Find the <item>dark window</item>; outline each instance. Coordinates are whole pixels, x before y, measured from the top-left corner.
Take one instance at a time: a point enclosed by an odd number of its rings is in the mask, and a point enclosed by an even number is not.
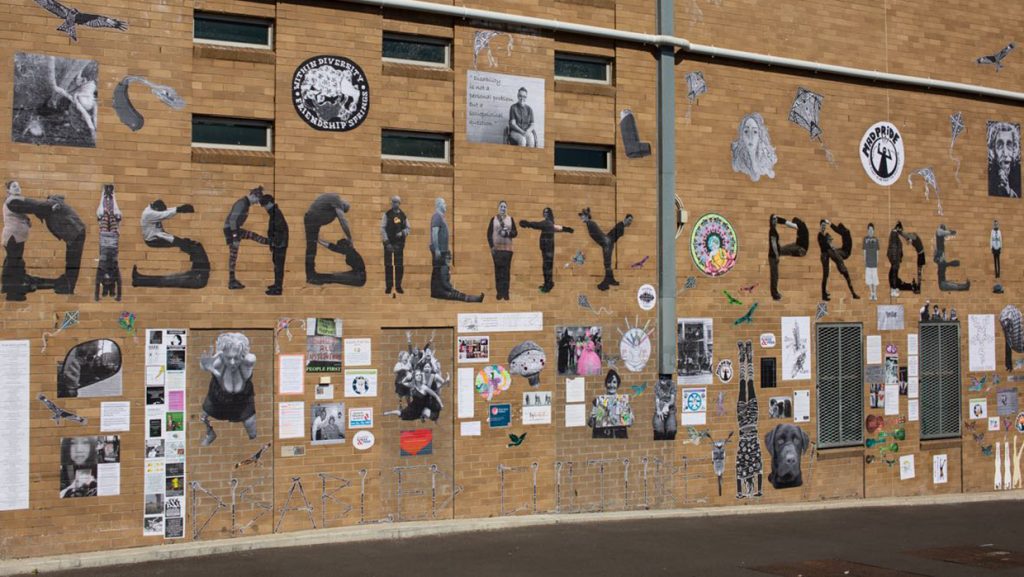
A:
[[[450,41],[445,39],[384,33],[382,55],[384,59],[405,62],[447,67],[449,63],[449,51]]]
[[[444,162],[449,162],[450,136],[442,134],[415,132],[393,131],[385,130],[382,134],[382,145],[381,152],[383,157]]]
[[[269,150],[271,146],[271,135],[272,123],[264,121],[232,118],[192,115],[192,143],[196,146],[202,146],[232,148],[256,148]]]
[[[922,322],[919,326],[920,337],[919,342],[920,351],[919,366],[921,439],[930,439],[960,437],[961,431],[960,357],[959,322]]]
[[[608,83],[610,78],[610,60],[605,58],[563,53],[556,53],[555,60],[555,77],[603,83]]]
[[[258,47],[271,47],[272,25],[270,21],[247,17],[223,15],[197,12],[194,15],[194,39],[199,41]]]
[[[555,167],[560,169],[571,170],[605,171],[610,173],[611,167],[611,147],[602,146],[562,143],[556,143],[555,150]]]
[[[823,323],[816,325],[818,446],[823,448],[861,445],[863,441],[863,392],[864,388],[862,327],[858,324]]]

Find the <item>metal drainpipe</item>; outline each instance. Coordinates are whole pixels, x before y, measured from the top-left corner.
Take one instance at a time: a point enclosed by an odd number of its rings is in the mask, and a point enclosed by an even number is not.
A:
[[[657,76],[658,99],[657,103],[658,231],[659,238],[657,269],[659,298],[657,312],[658,338],[657,343],[659,380],[672,380],[675,367],[676,339],[676,222],[675,195],[676,183],[675,102],[675,57],[674,46],[661,44],[658,51]],[[658,0],[658,35],[672,36],[674,23],[673,0]]]

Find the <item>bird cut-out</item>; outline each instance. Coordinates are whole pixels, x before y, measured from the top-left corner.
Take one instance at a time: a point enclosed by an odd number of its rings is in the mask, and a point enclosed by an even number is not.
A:
[[[738,305],[742,306],[743,302],[737,299],[730,294],[728,290],[723,290],[722,292],[727,298],[730,305]]]
[[[124,21],[101,15],[82,13],[78,9],[64,5],[54,0],[34,0],[36,4],[65,21],[56,29],[66,34],[73,41],[77,42],[77,25],[95,28],[108,28],[126,31],[129,27]]]
[[[631,385],[631,390],[632,388],[634,398],[641,396],[646,390],[649,384],[645,381],[645,382],[639,385]]]
[[[631,264],[630,267],[632,269],[641,269],[646,263],[649,259],[651,255],[645,255],[642,259],[638,261]]]
[[[740,288],[739,291],[740,293],[748,296],[752,294],[754,290],[758,289],[759,283],[753,283],[755,284],[748,285]]]
[[[252,465],[259,467],[263,466],[261,459],[262,459],[266,451],[272,446],[269,442],[265,444],[251,456],[235,464],[234,468],[237,469],[243,466]]]
[[[85,425],[89,422],[87,418],[79,416],[74,413],[60,407],[47,398],[44,394],[40,393],[37,397],[51,412],[51,419],[59,425],[62,425],[64,420],[74,421],[81,425]]]
[[[750,324],[754,321],[752,317],[757,308],[759,303],[755,302],[748,310],[746,314],[739,318],[734,321],[734,325],[746,324]]]
[[[976,58],[976,63],[980,65],[993,64],[997,73],[1003,66],[1002,62],[1016,47],[1016,42],[1011,42],[1003,48],[997,53]]]
[[[682,442],[686,444],[700,445],[701,441],[706,438],[711,439],[712,437],[709,429],[699,430],[693,426],[688,426],[687,429],[688,438]]]
[[[507,445],[508,448],[517,447],[521,445],[524,441],[528,434],[524,432],[523,434],[518,436],[510,433],[508,436],[510,441]]]

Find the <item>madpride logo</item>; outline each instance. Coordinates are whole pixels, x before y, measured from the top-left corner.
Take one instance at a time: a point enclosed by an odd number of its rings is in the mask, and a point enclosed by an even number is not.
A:
[[[905,161],[903,138],[895,125],[885,121],[881,121],[873,125],[865,132],[860,144],[860,157],[865,171],[872,180],[881,186],[890,186],[900,178]]]
[[[353,437],[353,444],[357,450],[366,450],[372,447],[375,442],[375,438],[372,432],[368,431],[360,431]]]

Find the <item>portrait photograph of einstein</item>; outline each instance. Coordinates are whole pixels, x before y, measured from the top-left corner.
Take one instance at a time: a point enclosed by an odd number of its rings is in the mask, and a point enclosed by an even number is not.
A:
[[[1020,198],[1021,187],[1020,148],[1020,124],[997,121],[988,121],[987,127],[988,180],[989,190],[989,196],[1016,198]]]
[[[96,132],[99,101],[97,93],[98,63],[92,60],[71,59],[39,54],[20,53],[15,55],[14,70],[14,91],[12,129],[12,141],[40,145],[60,145],[92,148],[96,146]]]

